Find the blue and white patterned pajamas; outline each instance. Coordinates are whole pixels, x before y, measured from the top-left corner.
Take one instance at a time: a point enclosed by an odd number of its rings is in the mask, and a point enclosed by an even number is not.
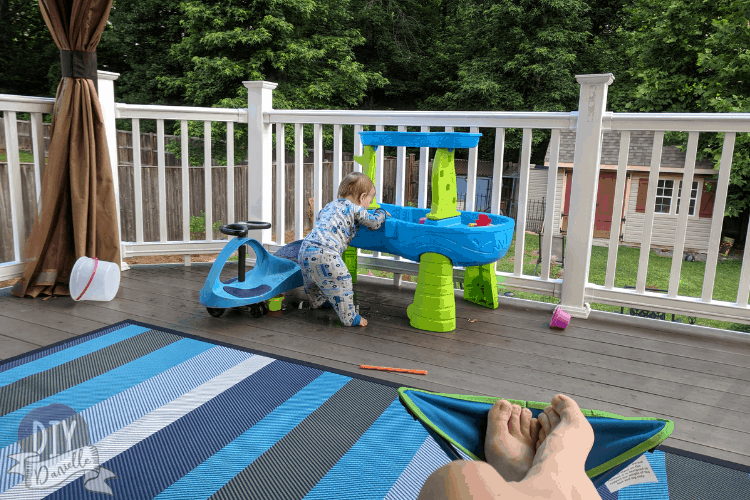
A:
[[[372,213],[346,199],[338,199],[327,204],[319,213],[314,227],[304,240],[300,248],[298,259],[301,267],[304,283],[304,289],[310,300],[311,308],[319,308],[327,302],[335,309],[343,324],[347,326],[358,326],[361,318],[357,313],[353,301],[352,278],[341,256],[355,235],[360,223],[373,230],[379,229],[385,219],[385,210],[377,209]]]

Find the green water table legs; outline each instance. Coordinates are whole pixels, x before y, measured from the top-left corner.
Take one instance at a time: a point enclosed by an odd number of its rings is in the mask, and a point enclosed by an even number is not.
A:
[[[464,284],[464,299],[471,302],[493,309],[498,307],[497,277],[495,271],[495,263],[478,266],[465,267]]]
[[[357,283],[357,277],[358,263],[357,248],[350,246],[343,252],[342,258],[352,278],[352,283],[355,284]]]
[[[456,329],[455,299],[453,277],[453,267],[449,258],[436,253],[425,253],[420,256],[418,280],[414,301],[407,309],[407,316],[409,317],[411,326],[422,330],[438,332],[448,332]]]
[[[455,294],[453,276],[453,267],[449,258],[437,253],[425,253],[420,256],[418,282],[414,302],[406,309],[412,327],[428,331],[441,332],[453,331],[456,327]],[[457,206],[457,191],[453,149],[438,148],[433,163],[431,192],[432,196],[432,208],[425,218],[436,221],[460,216]]]

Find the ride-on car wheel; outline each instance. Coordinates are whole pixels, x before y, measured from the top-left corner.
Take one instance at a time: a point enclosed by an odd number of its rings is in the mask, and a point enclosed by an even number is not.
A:
[[[253,318],[261,318],[263,315],[263,311],[260,305],[258,304],[254,304],[250,306],[250,313]]]
[[[217,308],[207,307],[207,312],[213,317],[219,317],[224,313],[226,309],[224,308]]]

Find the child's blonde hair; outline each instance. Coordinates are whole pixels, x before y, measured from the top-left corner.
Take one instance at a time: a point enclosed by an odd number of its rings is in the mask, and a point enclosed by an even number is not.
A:
[[[359,172],[352,172],[344,177],[338,188],[338,198],[347,198],[351,196],[356,200],[359,200],[362,194],[369,194],[370,190],[374,188],[374,185],[372,181],[366,174]]]

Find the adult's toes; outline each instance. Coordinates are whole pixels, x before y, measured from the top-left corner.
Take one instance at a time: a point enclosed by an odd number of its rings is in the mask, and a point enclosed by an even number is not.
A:
[[[551,426],[548,415],[543,412],[538,415],[537,419],[541,426],[540,431],[540,440],[543,432],[548,435],[551,431]]]
[[[521,430],[521,422],[520,418],[521,414],[521,406],[513,404],[512,407],[510,419],[508,425],[509,429],[515,434],[520,434]]]
[[[536,444],[536,451],[541,446],[543,442],[547,435],[544,429],[545,428],[540,428],[538,434],[538,438]]]
[[[522,408],[520,414],[520,430],[524,436],[531,436],[531,427],[532,415],[531,411],[527,408]]]
[[[529,436],[534,444],[538,439],[539,432],[541,425],[537,418],[531,418],[529,425]]]
[[[512,411],[512,404],[506,400],[498,400],[492,407],[489,412],[488,419],[488,427],[487,431],[488,435],[493,435],[496,433],[503,433],[508,431],[508,423],[511,417]]]
[[[547,417],[550,423],[551,427],[555,427],[556,425],[560,423],[561,419],[554,407],[550,405],[545,408],[544,413]]]
[[[562,394],[557,394],[553,400],[553,405],[556,411],[562,418],[574,423],[580,421],[580,419],[585,418],[582,413],[577,403],[571,398]]]

